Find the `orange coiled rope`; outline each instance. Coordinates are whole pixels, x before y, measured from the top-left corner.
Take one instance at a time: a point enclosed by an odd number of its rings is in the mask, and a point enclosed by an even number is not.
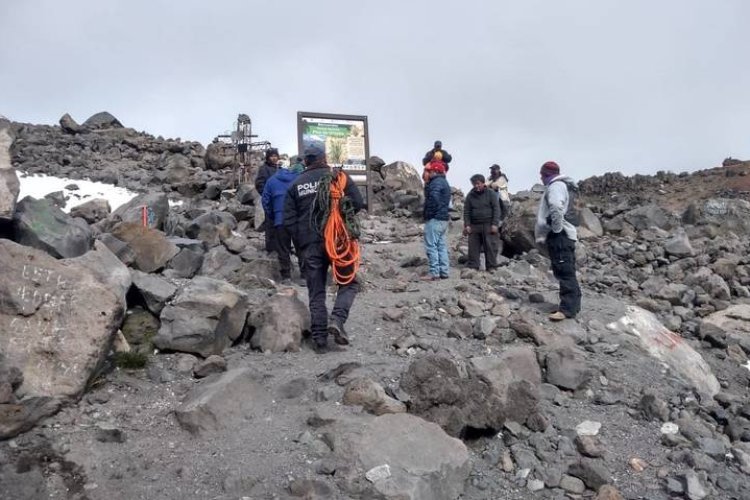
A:
[[[360,265],[360,250],[357,240],[351,237],[342,214],[341,203],[347,183],[347,176],[340,172],[333,178],[330,187],[330,209],[324,230],[324,239],[326,252],[332,264],[333,278],[338,285],[345,285],[353,283]]]

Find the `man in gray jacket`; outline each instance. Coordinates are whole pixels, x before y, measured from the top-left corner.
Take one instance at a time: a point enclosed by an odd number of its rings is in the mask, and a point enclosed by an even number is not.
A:
[[[560,301],[558,310],[549,316],[550,321],[558,321],[575,317],[581,310],[581,292],[576,276],[575,247],[577,239],[577,231],[574,224],[575,220],[572,214],[573,206],[568,185],[574,183],[571,178],[560,175],[560,166],[551,160],[541,166],[540,176],[546,189],[538,210],[535,231],[536,244],[546,245],[549,255],[554,276],[559,282],[560,289],[559,293]]]

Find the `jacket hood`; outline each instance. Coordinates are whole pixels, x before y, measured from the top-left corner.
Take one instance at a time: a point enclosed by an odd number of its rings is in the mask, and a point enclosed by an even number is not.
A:
[[[565,175],[557,175],[551,179],[549,184],[547,186],[553,182],[558,181],[560,181],[574,183],[576,182],[570,177]]]
[[[290,182],[294,180],[299,174],[289,169],[279,169],[276,175],[277,175],[280,181],[286,182]]]

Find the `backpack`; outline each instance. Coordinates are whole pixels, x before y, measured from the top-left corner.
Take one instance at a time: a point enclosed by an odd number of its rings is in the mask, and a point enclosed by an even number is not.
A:
[[[569,179],[560,179],[552,182],[563,182],[567,188],[569,198],[567,207],[564,216],[564,220],[576,227],[580,226],[581,222],[581,212],[583,208],[583,203],[581,200],[578,185]]]

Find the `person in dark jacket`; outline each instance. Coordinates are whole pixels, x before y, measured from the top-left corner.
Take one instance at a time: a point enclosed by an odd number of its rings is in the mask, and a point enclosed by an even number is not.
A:
[[[498,198],[494,192],[486,187],[484,175],[477,174],[471,177],[473,188],[466,197],[464,205],[464,233],[469,239],[469,246],[467,267],[478,270],[480,266],[480,254],[484,251],[485,257],[486,270],[490,271],[497,267],[497,259],[496,240],[498,236],[500,223],[502,216],[502,210]]]
[[[438,140],[434,142],[434,147],[426,153],[422,161],[424,167],[433,162],[443,162],[446,174],[449,169],[449,165],[452,160],[452,156],[446,151],[442,147],[442,142]]]
[[[449,275],[449,257],[446,237],[449,221],[449,209],[451,198],[451,190],[444,173],[439,169],[426,168],[428,178],[424,190],[425,195],[424,214],[425,225],[424,232],[424,243],[429,265],[429,273],[424,279],[428,280],[447,279]]]
[[[265,153],[265,163],[261,165],[258,171],[255,182],[255,187],[258,194],[262,196],[266,182],[278,171],[279,154],[277,148],[269,148]],[[265,248],[268,253],[274,251],[273,226],[272,221],[266,218],[262,226],[265,232]]]
[[[326,164],[325,152],[318,146],[309,146],[304,153],[305,171],[296,178],[289,187],[284,206],[284,224],[298,243],[302,256],[308,291],[312,338],[316,352],[322,353],[328,351],[328,335],[333,335],[335,342],[340,345],[347,345],[349,341],[344,327],[359,286],[356,279],[350,284],[339,286],[333,309],[329,319],[326,304],[326,293],[328,270],[331,263],[326,251],[323,233],[325,214],[321,212],[316,202],[321,182],[331,174],[331,168]],[[360,190],[346,173],[347,182],[344,194],[351,202],[356,212],[365,207]]]
[[[284,225],[284,205],[288,189],[291,184],[301,172],[300,170],[280,168],[266,183],[262,195],[262,204],[268,223],[272,223],[272,241],[278,258],[281,277],[283,281],[291,280],[291,263],[292,235]]]

